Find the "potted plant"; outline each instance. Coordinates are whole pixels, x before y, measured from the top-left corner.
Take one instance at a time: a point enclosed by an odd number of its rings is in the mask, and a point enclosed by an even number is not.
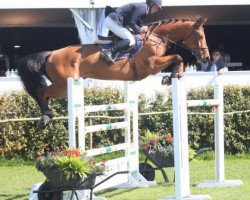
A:
[[[164,132],[163,131],[159,133],[153,133],[148,130],[146,131],[145,132],[145,136],[141,136],[140,139],[140,148],[141,152],[145,154],[145,156],[149,158],[154,164],[161,168],[164,167],[168,166],[169,167],[173,167],[174,165],[174,153],[173,138],[170,133]]]
[[[41,154],[39,154],[36,160],[36,168],[44,174],[53,187],[57,188],[78,187],[82,187],[88,189],[94,185],[95,181],[96,175],[99,175],[105,171],[106,169],[105,161],[98,164],[93,159],[86,156],[81,150],[77,149],[66,149],[58,148],[53,151],[47,148],[45,152]]]

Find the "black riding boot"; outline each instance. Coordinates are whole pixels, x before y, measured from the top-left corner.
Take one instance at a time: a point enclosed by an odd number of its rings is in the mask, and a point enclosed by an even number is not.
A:
[[[111,49],[103,49],[101,53],[101,56],[111,63],[113,64],[114,63],[117,56],[119,52],[123,50],[127,50],[128,49],[130,45],[130,41],[127,39],[120,41],[115,44]]]

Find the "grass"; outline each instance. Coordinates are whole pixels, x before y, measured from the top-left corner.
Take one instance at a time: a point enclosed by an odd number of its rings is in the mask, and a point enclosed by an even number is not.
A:
[[[229,188],[231,187],[223,188],[196,188],[196,185],[203,180],[214,180],[214,163],[213,156],[203,156],[202,159],[198,157],[198,158],[190,162],[190,181],[191,193],[192,195],[199,194],[207,194],[211,196],[213,200],[250,200],[250,172],[249,168],[250,164],[250,155],[246,155],[242,157],[230,156],[226,156],[225,165],[226,180],[241,180],[244,182],[244,186]],[[45,179],[43,175],[35,169],[35,167],[29,163],[26,165],[20,164],[15,160],[13,165],[10,161],[0,159],[0,200],[24,200],[28,199],[31,187],[34,183],[43,182]],[[112,189],[101,191],[95,194],[98,196],[103,196],[110,200],[148,200],[163,199],[164,197],[174,195],[175,191],[173,180],[174,178],[174,168],[165,168],[170,180],[170,183],[165,183],[160,171],[156,171],[156,180],[158,185],[153,187],[147,188],[125,189]]]

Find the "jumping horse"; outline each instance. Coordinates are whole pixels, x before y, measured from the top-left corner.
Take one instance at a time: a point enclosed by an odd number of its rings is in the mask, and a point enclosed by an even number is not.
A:
[[[18,72],[25,89],[37,102],[41,110],[42,116],[37,126],[38,131],[43,129],[50,122],[53,117],[52,111],[48,105],[49,98],[59,98],[66,97],[67,93],[67,78],[72,77],[77,80],[79,77],[88,78],[92,78],[106,80],[141,80],[152,74],[155,74],[163,70],[173,63],[176,64],[172,71],[170,78],[177,77],[181,77],[183,73],[183,64],[181,56],[176,54],[170,55],[165,55],[171,44],[181,45],[191,51],[194,56],[196,56],[198,62],[206,62],[210,57],[208,48],[206,42],[203,25],[207,19],[204,18],[193,20],[164,20],[149,24],[147,32],[140,35],[143,41],[142,49],[131,58],[125,58],[116,60],[114,64],[110,64],[100,56],[100,46],[96,44],[88,44],[69,46],[58,50],[41,52],[29,55],[21,59],[18,65]],[[45,77],[50,80],[52,84],[48,86]]]

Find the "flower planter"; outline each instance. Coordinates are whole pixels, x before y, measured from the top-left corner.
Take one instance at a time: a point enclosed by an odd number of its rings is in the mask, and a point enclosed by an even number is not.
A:
[[[174,156],[173,154],[167,155],[167,156],[162,153],[158,151],[154,152],[147,150],[141,150],[142,153],[158,167],[160,168],[167,167],[174,167]]]
[[[95,184],[96,176],[95,174],[91,174],[87,177],[84,179],[79,176],[79,175],[73,178],[71,178],[67,179],[64,173],[60,171],[53,169],[46,169],[41,171],[43,172],[43,173],[49,181],[53,187],[58,188],[78,188],[91,189],[91,187]]]

